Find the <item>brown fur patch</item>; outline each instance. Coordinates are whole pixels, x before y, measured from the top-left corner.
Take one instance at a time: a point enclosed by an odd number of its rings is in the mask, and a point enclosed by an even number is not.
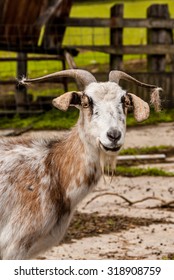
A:
[[[74,130],[69,138],[64,141],[65,142],[58,143],[51,149],[49,154],[45,162],[46,168],[48,170],[52,169],[53,175],[61,187],[62,188],[66,190],[72,180],[72,178],[75,178],[79,170],[81,170],[82,166],[82,161],[81,156],[84,152],[84,147],[79,138],[78,133]]]

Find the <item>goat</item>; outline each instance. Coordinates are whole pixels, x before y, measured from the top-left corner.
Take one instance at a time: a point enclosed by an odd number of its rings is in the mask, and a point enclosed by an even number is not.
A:
[[[159,104],[158,92],[161,88],[139,82],[132,77],[123,72],[117,71],[111,71],[109,77],[109,81],[98,83],[93,75],[87,71],[78,69],[71,69],[54,73],[40,78],[32,79],[22,79],[19,83],[24,84],[60,77],[73,77],[80,85],[84,87],[83,91],[74,91],[65,93],[53,100],[53,105],[59,109],[65,111],[71,106],[77,107],[80,111],[79,119],[76,125],[64,139],[38,139],[21,137],[8,139],[4,138],[0,138],[0,145],[1,149],[0,158],[0,257],[3,259],[30,259],[54,245],[58,245],[62,239],[68,227],[77,204],[92,190],[99,180],[103,172],[103,167],[107,158],[110,158],[115,168],[115,162],[119,151],[123,145],[125,136],[126,126],[126,115],[129,106],[133,106],[135,119],[138,121],[143,121],[149,117],[149,105],[144,101],[132,93],[128,93],[119,86],[119,80],[124,79],[135,83],[140,86],[154,89],[155,94],[152,99]]]

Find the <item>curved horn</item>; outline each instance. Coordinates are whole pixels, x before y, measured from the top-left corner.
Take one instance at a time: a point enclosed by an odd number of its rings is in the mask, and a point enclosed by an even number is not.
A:
[[[139,86],[149,88],[156,88],[156,86],[154,85],[143,83],[137,80],[131,76],[127,74],[126,73],[121,71],[114,70],[109,73],[109,81],[110,81],[114,82],[119,83],[120,78],[121,79],[125,80],[130,81],[138,85]]]
[[[119,83],[120,79],[126,80],[134,83],[139,86],[147,88],[151,88],[154,89],[152,93],[151,94],[151,102],[154,106],[156,111],[159,111],[161,106],[161,104],[159,92],[163,89],[154,85],[143,83],[137,80],[131,76],[127,74],[124,72],[116,70],[114,70],[109,73],[109,81]]]
[[[70,70],[65,70],[57,72],[40,77],[39,78],[31,79],[22,78],[19,82],[20,84],[24,84],[24,85],[28,83],[45,81],[50,79],[54,79],[58,77],[71,77],[75,79],[78,85],[84,87],[88,85],[93,82],[97,82],[95,78],[92,74],[85,70],[77,69],[68,69]]]

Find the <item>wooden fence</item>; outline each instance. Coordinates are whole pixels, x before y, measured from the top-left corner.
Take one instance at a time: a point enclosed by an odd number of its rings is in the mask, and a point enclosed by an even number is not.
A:
[[[164,91],[162,97],[164,107],[171,108],[174,106],[174,48],[173,39],[174,19],[171,20],[167,4],[158,5],[160,4],[151,5],[147,10],[147,18],[143,19],[123,18],[124,6],[123,4],[113,5],[110,14],[110,18],[65,18],[58,24],[63,24],[67,26],[81,27],[110,28],[110,45],[74,45],[70,46],[80,50],[88,50],[102,52],[106,53],[110,55],[110,69],[124,70],[123,65],[123,56],[129,54],[137,54],[141,55],[145,54],[147,57],[147,69],[141,73],[137,73],[136,68],[134,72],[129,73],[143,81],[148,83],[155,84],[162,87]],[[123,44],[123,36],[124,28],[146,28],[147,32],[147,44],[131,45],[127,45]],[[147,100],[149,95],[143,89],[135,89],[134,86],[129,86],[129,90],[134,91]],[[170,59],[170,69],[166,61]]]
[[[171,19],[169,13],[167,4],[159,5],[155,4],[150,6],[147,11],[147,19],[135,19],[123,18],[123,13],[124,5],[122,4],[112,6],[111,11],[110,18],[56,18],[56,26],[57,30],[61,27],[73,27],[110,28],[110,45],[75,45],[67,46],[80,51],[85,50],[103,52],[110,55],[110,60],[109,65],[111,69],[123,70],[123,56],[129,54],[143,54],[147,55],[147,70],[139,73],[137,71],[129,73],[144,82],[155,84],[162,87],[164,90],[162,98],[164,107],[170,108],[174,106],[174,48],[173,39],[174,19]],[[133,45],[123,45],[123,36],[124,28],[147,28],[147,44]],[[134,87],[129,85],[129,90],[136,93],[140,96],[147,100],[149,99],[149,94],[144,90],[140,89],[137,91]],[[108,73],[98,73],[96,76],[98,80],[107,79]],[[167,58],[170,58],[171,64],[170,70],[168,69]],[[27,105],[30,106],[29,100]],[[50,29],[54,27],[50,27]]]
[[[76,45],[70,46],[75,48],[103,52],[107,53],[111,55],[110,59],[110,63],[111,69],[115,68],[118,69],[122,67],[122,59],[119,57],[128,54],[144,54],[156,56],[157,55],[163,56],[170,55],[174,55],[174,47],[173,40],[172,29],[174,29],[174,19],[170,19],[170,17],[167,4],[159,5],[158,4],[152,5],[148,8],[147,13],[148,18],[144,19],[123,19],[123,11],[124,5],[120,4],[118,5],[114,5],[111,9],[111,16],[109,19],[101,18],[69,18],[59,19],[58,23],[61,25],[66,25],[66,27],[95,27],[110,28],[110,45]],[[123,45],[123,34],[124,28],[147,28],[147,44],[140,45]],[[162,70],[160,71],[165,71],[165,64]],[[158,57],[160,61],[161,61],[161,57]]]

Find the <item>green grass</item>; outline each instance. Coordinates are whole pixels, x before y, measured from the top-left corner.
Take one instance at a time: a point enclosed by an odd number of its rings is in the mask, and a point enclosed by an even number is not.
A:
[[[116,175],[130,177],[148,176],[157,176],[170,177],[174,177],[174,172],[168,172],[158,168],[139,168],[135,167],[121,166],[117,166],[115,173]]]
[[[59,61],[29,61],[27,67],[28,67],[28,71],[27,75],[30,77],[35,77],[48,74],[54,72],[59,71],[57,70],[62,70],[62,63]],[[1,69],[3,69],[3,71],[0,71],[0,79],[5,80],[11,79],[15,79],[16,77],[16,62],[0,62]],[[0,52],[0,57],[4,57],[5,56],[9,57],[13,57],[15,54],[4,52]]]
[[[120,155],[133,155],[150,154],[156,154],[163,153],[167,154],[174,153],[174,147],[172,146],[168,146],[162,145],[160,146],[143,147],[131,148],[123,149],[120,153]]]
[[[3,117],[5,118],[0,118],[0,128],[3,129],[17,129],[32,126],[33,129],[68,129],[72,127],[76,122],[78,118],[78,112],[75,110],[70,110],[65,113],[55,109],[53,109],[41,115],[34,115],[29,117],[23,118],[18,115],[14,116],[16,117],[11,118]]]
[[[72,109],[72,108],[66,112],[58,111],[60,110],[53,109],[45,113],[38,116],[32,116],[24,118],[23,118],[18,115],[17,115],[13,118],[1,117],[0,120],[0,127],[1,129],[10,128],[23,128],[32,125],[34,130],[35,129],[68,129],[72,127],[76,122],[78,118],[78,110]],[[141,124],[137,124],[137,122],[132,120],[132,115],[128,116],[127,124],[128,122],[128,127],[138,125],[138,126],[147,124],[156,124],[162,122],[166,122],[173,121],[174,119],[174,109],[172,110],[167,110],[162,113],[158,113],[152,112],[151,116],[150,116],[149,120]]]
[[[129,115],[127,119],[127,126],[131,126],[148,125],[153,125],[157,124],[161,122],[170,122],[174,121],[174,109],[170,109],[172,110],[164,110],[160,112],[157,112],[151,111],[150,117],[145,121],[141,123],[137,123],[132,114]]]

